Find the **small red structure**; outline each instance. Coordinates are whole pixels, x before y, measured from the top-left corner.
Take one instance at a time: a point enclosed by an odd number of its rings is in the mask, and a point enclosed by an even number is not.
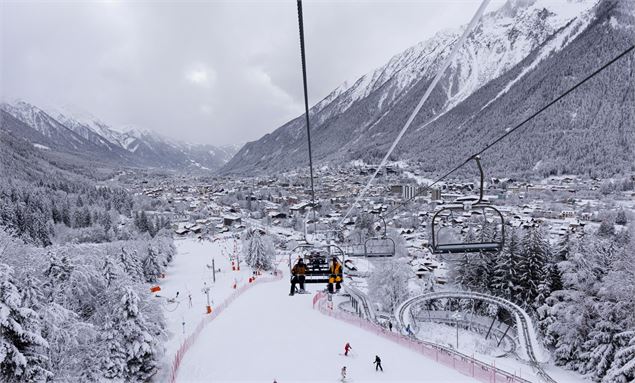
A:
[[[161,290],[160,286],[156,285],[158,286],[152,286],[150,289],[151,292],[153,293],[161,291]]]

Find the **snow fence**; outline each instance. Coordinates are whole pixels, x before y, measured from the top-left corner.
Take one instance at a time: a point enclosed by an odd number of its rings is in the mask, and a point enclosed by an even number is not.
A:
[[[391,332],[376,324],[346,312],[333,310],[332,306],[327,305],[325,301],[326,294],[322,292],[317,292],[313,298],[313,308],[328,316],[338,319],[392,341],[421,354],[435,361],[453,369],[465,375],[484,383],[531,383],[530,381],[502,370],[454,350],[439,346],[432,343],[420,341],[407,337],[396,332]]]
[[[272,276],[268,277],[259,277],[249,283],[238,288],[225,300],[220,304],[214,308],[211,314],[205,316],[200,322],[195,329],[183,342],[178,349],[173,359],[170,374],[169,383],[175,383],[177,378],[178,370],[184,356],[190,348],[195,342],[206,325],[217,317],[221,313],[235,300],[251,287],[260,283],[271,282],[280,280],[283,276],[281,272],[276,270]]]

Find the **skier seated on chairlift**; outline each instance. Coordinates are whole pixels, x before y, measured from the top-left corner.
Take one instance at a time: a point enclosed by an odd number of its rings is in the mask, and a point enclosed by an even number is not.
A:
[[[299,258],[297,262],[293,267],[291,271],[292,275],[291,282],[290,296],[293,296],[295,292],[296,286],[299,282],[300,288],[301,293],[305,291],[304,282],[305,284],[305,276],[307,269],[307,267],[302,258]]]
[[[342,269],[341,264],[336,257],[333,257],[330,267],[330,275],[328,285],[327,285],[329,293],[339,292],[341,286],[340,284],[342,280]],[[335,283],[335,292],[333,287]]]

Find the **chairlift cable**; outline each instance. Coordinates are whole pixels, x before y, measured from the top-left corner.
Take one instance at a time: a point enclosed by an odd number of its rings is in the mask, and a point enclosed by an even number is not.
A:
[[[379,165],[367,183],[340,222],[341,225],[350,214],[354,208],[367,192],[373,181],[381,170],[386,164],[388,159],[405,133],[412,123],[425,102],[440,80],[446,70],[480,19],[490,0],[483,0],[472,19],[465,30],[462,35],[452,49],[450,53],[442,63],[438,70],[436,75],[417,105],[410,115],[408,119]]]
[[[297,5],[299,28],[301,58],[303,82],[305,113],[308,146],[309,162],[310,174],[311,190],[312,202],[313,218],[315,222],[315,208],[316,210],[315,202],[314,179],[313,168],[312,153],[310,129],[307,82],[306,66],[305,53],[304,34],[303,21],[302,2],[301,0],[297,0]]]
[[[590,74],[563,93],[515,126],[511,129],[507,131],[502,135],[491,143],[487,144],[484,148],[471,155],[464,161],[447,172],[430,184],[424,187],[413,196],[387,211],[385,214],[391,214],[404,206],[408,203],[429,190],[433,186],[437,184],[467,164],[475,157],[480,155],[525,125],[537,116],[584,84],[609,67],[624,57],[635,49],[635,44],[631,46]],[[373,223],[378,221],[374,219]]]

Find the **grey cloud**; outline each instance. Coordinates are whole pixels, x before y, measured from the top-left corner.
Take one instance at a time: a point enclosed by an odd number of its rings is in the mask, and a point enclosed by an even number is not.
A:
[[[2,98],[6,100],[21,98],[39,105],[74,105],[116,126],[135,125],[188,141],[225,144],[254,140],[303,112],[297,17],[295,1],[285,1],[220,2],[216,1],[132,2],[3,2],[1,9],[1,72]],[[345,80],[352,80],[384,63],[394,54],[430,36],[436,31],[466,23],[480,1],[305,1],[304,8],[311,103],[317,102]]]

